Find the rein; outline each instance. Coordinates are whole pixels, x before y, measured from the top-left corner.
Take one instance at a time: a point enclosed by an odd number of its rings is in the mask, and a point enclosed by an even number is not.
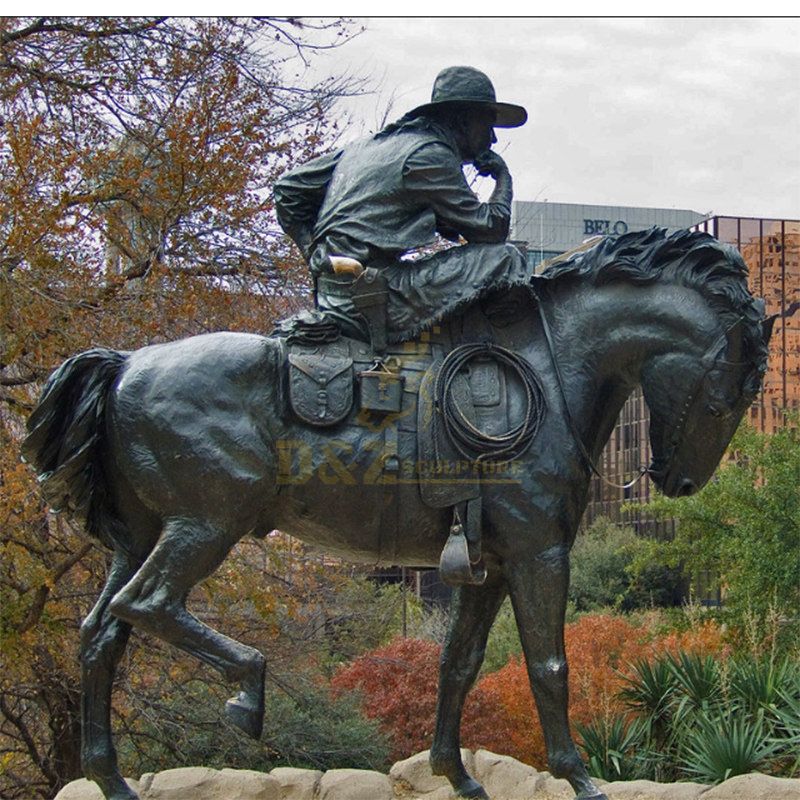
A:
[[[614,488],[626,490],[637,484],[650,471],[643,465],[636,477],[624,484],[619,484],[609,480],[601,473],[588,452],[578,432],[568,405],[563,380],[556,356],[550,327],[545,314],[542,301],[538,298],[537,304],[548,350],[555,374],[563,405],[568,426],[583,458],[592,473],[606,484]]]

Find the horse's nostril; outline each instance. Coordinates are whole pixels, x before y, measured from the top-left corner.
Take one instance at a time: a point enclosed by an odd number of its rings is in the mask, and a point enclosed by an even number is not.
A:
[[[682,497],[687,496],[694,494],[696,487],[693,481],[689,479],[684,479],[681,483],[678,490],[677,495]]]

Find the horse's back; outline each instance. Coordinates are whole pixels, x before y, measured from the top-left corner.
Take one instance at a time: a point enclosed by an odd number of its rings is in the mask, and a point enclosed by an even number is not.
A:
[[[215,333],[148,347],[132,353],[110,397],[107,420],[111,457],[143,504],[163,517],[193,513],[209,517],[253,516],[252,503],[274,483],[274,433],[279,421],[279,375],[275,341],[251,334]]]

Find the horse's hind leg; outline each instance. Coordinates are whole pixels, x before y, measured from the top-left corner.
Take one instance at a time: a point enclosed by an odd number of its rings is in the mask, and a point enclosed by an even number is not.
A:
[[[483,661],[488,634],[506,593],[505,585],[499,575],[491,573],[482,586],[462,586],[454,591],[451,607],[450,627],[441,660],[436,727],[430,754],[430,763],[434,774],[447,776],[458,796],[474,798],[487,798],[482,786],[468,774],[462,762],[460,750],[460,724],[465,699],[477,676]]]
[[[241,690],[238,696],[228,701],[226,711],[233,722],[252,737],[259,738],[262,729],[264,708],[263,690],[265,659],[261,653],[221,634],[192,615],[185,609],[185,601],[192,587],[215,571],[240,537],[208,521],[180,517],[167,520],[158,543],[133,578],[112,600],[110,610],[117,617],[197,657],[217,669],[227,680],[240,684]]]
[[[116,755],[111,736],[111,703],[112,685],[117,664],[125,649],[131,628],[129,624],[111,615],[108,610],[109,601],[130,578],[141,563],[122,552],[116,551],[105,586],[96,604],[81,626],[81,687],[82,740],[81,755],[82,767],[86,777],[98,783],[107,800],[135,800],[136,796],[123,780],[118,768]]]

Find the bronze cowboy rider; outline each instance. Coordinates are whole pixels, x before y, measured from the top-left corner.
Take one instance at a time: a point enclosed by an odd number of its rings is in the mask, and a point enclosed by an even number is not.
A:
[[[314,160],[286,174],[275,186],[274,195],[279,222],[300,248],[315,278],[317,306],[347,326],[364,320],[360,306],[353,304],[352,275],[337,275],[333,267],[346,257],[372,269],[383,290],[383,318],[389,342],[410,339],[431,323],[489,290],[524,282],[529,274],[523,254],[507,242],[511,212],[512,180],[503,158],[491,151],[495,127],[518,127],[525,123],[528,113],[520,106],[497,102],[491,80],[476,68],[458,66],[445,69],[436,77],[430,103],[417,107],[375,135]],[[466,182],[461,166],[472,162],[481,174],[492,176],[497,183],[488,202],[481,203]],[[405,252],[434,241],[436,232],[457,243],[461,236],[469,243],[414,260],[399,260]]]

